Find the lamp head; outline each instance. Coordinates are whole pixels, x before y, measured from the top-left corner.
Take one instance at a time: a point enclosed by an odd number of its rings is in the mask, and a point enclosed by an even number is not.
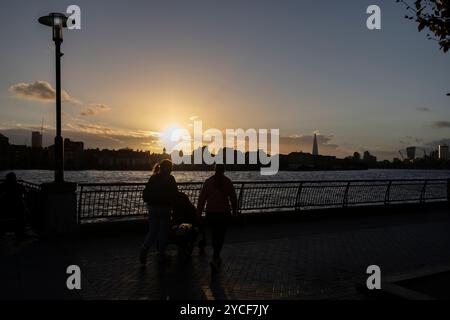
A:
[[[62,42],[63,40],[63,28],[67,28],[67,18],[64,14],[60,13],[50,13],[49,15],[40,17],[38,20],[39,22],[40,23],[47,26],[52,27],[53,35],[53,39],[56,43],[57,41]]]

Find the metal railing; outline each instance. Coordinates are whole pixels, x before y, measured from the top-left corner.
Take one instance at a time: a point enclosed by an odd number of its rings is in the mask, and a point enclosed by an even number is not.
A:
[[[28,217],[29,222],[36,230],[40,230],[43,225],[43,202],[41,190],[41,185],[21,180],[19,182],[25,189],[25,194],[24,199],[26,206]]]
[[[25,191],[24,198],[23,198],[25,205],[26,213],[26,217],[28,221],[34,228],[39,229],[42,224],[42,202],[41,185],[21,180],[18,180],[18,183],[24,187]],[[0,178],[0,183],[2,183],[6,180]]]
[[[282,211],[298,211],[319,208],[341,208],[358,206],[385,205],[400,203],[424,203],[440,201],[447,201],[449,197],[449,186],[450,180],[442,179],[411,179],[407,180],[360,180],[306,181],[234,182],[235,188],[238,196],[239,214],[264,213]],[[80,222],[92,220],[128,217],[138,217],[147,215],[147,210],[142,198],[142,193],[146,183],[122,183],[120,184],[80,184],[78,191],[78,218]],[[196,204],[203,183],[179,183],[179,190],[186,193],[194,204]]]

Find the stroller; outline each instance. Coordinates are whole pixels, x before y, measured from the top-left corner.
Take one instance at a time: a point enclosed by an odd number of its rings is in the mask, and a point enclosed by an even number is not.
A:
[[[171,220],[171,227],[169,233],[169,243],[175,244],[179,247],[186,257],[191,257],[197,239],[201,234],[202,238],[197,245],[202,253],[206,245],[206,240],[205,233],[201,229],[197,222],[196,215],[196,208],[191,202],[186,194],[182,192],[178,192],[176,201],[173,210]]]

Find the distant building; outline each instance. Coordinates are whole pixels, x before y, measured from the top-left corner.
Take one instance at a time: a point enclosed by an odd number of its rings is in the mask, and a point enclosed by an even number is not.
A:
[[[436,150],[434,150],[430,152],[429,157],[429,158],[433,160],[437,160],[439,157],[438,151]]]
[[[9,138],[5,136],[0,133],[0,146],[5,145],[9,145]]]
[[[33,131],[35,132],[32,132],[32,148],[37,149],[43,148],[42,147],[42,139],[43,141],[42,133],[37,131]]]
[[[9,161],[9,165],[11,169],[18,169],[23,168],[27,169],[30,168],[32,161],[31,153],[31,149],[29,146],[23,145],[9,145],[9,150],[8,155]]]
[[[354,152],[353,156],[353,160],[358,161],[362,160],[361,159],[361,156],[359,152]]]
[[[438,148],[438,158],[441,160],[448,160],[449,158],[449,146],[445,145],[439,145]]]
[[[365,151],[363,155],[363,161],[369,163],[375,163],[377,161],[377,157],[372,155],[371,155],[369,151]]]
[[[316,133],[314,133],[314,138],[312,151],[312,155],[314,156],[318,156],[319,154],[318,146],[317,137]]]
[[[8,165],[8,161],[9,143],[9,139],[3,135],[1,133],[0,136],[0,169],[5,169]]]
[[[162,160],[165,156],[161,155],[151,155],[149,151],[136,151],[126,148],[118,150],[109,150],[89,149],[84,151],[85,158],[84,159],[85,167],[88,169],[123,170],[131,170],[135,169],[142,170],[148,170],[156,163]]]
[[[407,158],[410,160],[414,160],[416,156],[416,147],[414,146],[410,146],[412,147],[407,147],[406,150]]]
[[[69,169],[76,169],[81,168],[83,164],[84,148],[84,143],[82,142],[71,141],[71,140],[67,138],[65,139],[64,140],[64,158],[65,164],[68,168]]]

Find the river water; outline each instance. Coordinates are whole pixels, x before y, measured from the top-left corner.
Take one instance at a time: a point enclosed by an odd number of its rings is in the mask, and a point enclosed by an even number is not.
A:
[[[282,171],[274,176],[261,176],[259,171],[241,171],[229,172],[225,173],[234,181],[257,181],[278,180],[284,181],[295,180],[299,181],[312,180],[350,180],[373,179],[445,179],[450,178],[450,170],[411,170],[389,169],[374,169],[372,170],[340,171]],[[101,183],[146,182],[150,174],[150,171],[66,171],[65,176],[67,181],[82,183]],[[18,178],[30,182],[39,183],[48,182],[53,180],[53,171],[41,170],[14,170]],[[200,182],[212,174],[212,172],[202,171],[175,171],[173,174],[178,182]],[[7,171],[0,171],[0,179],[6,175]]]

